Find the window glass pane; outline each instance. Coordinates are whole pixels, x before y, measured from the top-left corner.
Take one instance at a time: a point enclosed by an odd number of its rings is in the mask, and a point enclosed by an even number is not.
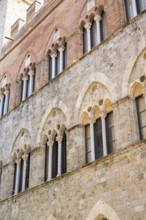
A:
[[[127,17],[128,21],[132,19],[134,16],[133,9],[132,0],[125,0],[126,9],[127,15]]]
[[[91,27],[91,46],[92,48],[96,46],[97,44],[97,26],[95,21],[93,20]]]
[[[137,115],[138,121],[139,130],[140,140],[144,139],[143,138],[142,131],[142,127],[145,126],[146,122],[145,117],[146,119],[146,114],[144,97],[142,96],[138,97],[136,99]]]
[[[48,168],[49,164],[48,166],[49,152],[49,146],[48,148],[47,143],[46,141],[45,152],[45,173],[44,180],[45,182],[48,178]]]
[[[49,57],[49,80],[53,79],[52,78],[52,59],[50,55]]]
[[[63,68],[64,70],[67,66],[67,42],[65,45],[65,48],[63,52]]]
[[[64,133],[62,143],[62,174],[67,172],[67,141],[65,131]]]
[[[98,119],[94,125],[94,130],[95,146],[95,157],[96,159],[102,157],[103,155],[103,148],[102,133],[102,128],[101,119],[102,118]]]
[[[85,128],[85,137],[86,151],[86,159],[88,163],[91,162],[91,142],[90,129],[90,125],[86,125]]]
[[[53,149],[52,162],[52,176],[54,179],[57,175],[58,160],[58,141],[57,143],[56,138],[55,136],[55,141],[53,145]]]
[[[138,11],[141,12],[145,10],[146,8],[146,0],[137,0]]]
[[[146,126],[146,109],[144,112],[140,113],[140,117],[141,127],[142,127]]]
[[[87,31],[84,27],[83,30],[83,53],[86,53],[88,50],[87,45],[88,45],[87,32]]]
[[[138,111],[141,112],[145,110],[145,103],[144,98],[145,97],[141,96],[136,99],[138,107]]]
[[[101,31],[101,40],[103,40],[107,38],[107,30],[106,19],[106,15],[104,11],[101,15],[100,27]]]
[[[106,119],[106,130],[107,142],[107,146],[108,154],[113,152],[114,148],[114,144],[115,140],[114,142],[115,138],[114,132],[113,117],[113,112],[109,113],[108,112]]]
[[[57,73],[55,75],[59,74],[60,70],[60,55],[59,51],[57,51],[57,55],[55,59],[56,61],[55,73]]]

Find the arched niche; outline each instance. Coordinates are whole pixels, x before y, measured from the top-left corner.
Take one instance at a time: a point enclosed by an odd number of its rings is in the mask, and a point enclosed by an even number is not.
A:
[[[120,219],[114,210],[107,204],[103,201],[99,200],[94,206],[90,212],[86,220],[120,220]]]
[[[98,82],[95,82],[91,83],[85,93],[82,97],[82,100],[80,104],[80,116],[85,110],[88,111],[88,106],[92,106],[93,112],[94,115],[96,119],[100,117],[100,109],[99,109],[101,105],[102,105],[104,101],[104,97],[110,97],[110,94],[107,88],[102,84]],[[108,101],[107,103],[107,107],[109,105]]]
[[[29,131],[25,129],[21,129],[16,138],[13,145],[12,152],[16,151],[22,147],[25,145],[23,144],[27,144],[31,145],[31,137]]]
[[[62,125],[63,124],[67,127],[70,123],[70,113],[68,108],[62,101],[58,101],[56,98],[48,107],[44,115],[40,124],[40,125],[37,136],[37,144],[40,144],[42,142],[42,138],[44,135],[45,130],[52,129],[56,128],[57,123],[58,124]]]

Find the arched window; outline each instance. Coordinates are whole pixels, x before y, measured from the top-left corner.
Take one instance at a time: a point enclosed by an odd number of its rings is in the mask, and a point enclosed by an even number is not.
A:
[[[93,19],[92,21],[86,23],[83,28],[83,53],[89,52],[91,49],[97,45],[107,37],[107,29],[106,20],[106,16],[105,12],[102,12],[101,17],[100,15],[96,15]]]
[[[19,159],[21,158],[15,160],[14,167],[14,172],[13,189],[13,194],[18,194],[20,192],[25,190],[29,188],[29,178],[30,162],[30,152],[29,154],[25,155],[27,154],[22,155],[22,159]]]
[[[85,137],[86,155],[86,162],[89,163],[95,159],[97,159],[107,155],[108,154],[112,153],[114,150],[115,141],[114,132],[113,113],[114,112],[108,112],[105,118],[98,118],[94,124],[89,124],[85,126]],[[94,149],[92,149],[91,143],[94,143]],[[93,135],[92,132],[92,128],[93,130]],[[93,151],[95,152],[92,152]]]
[[[35,71],[36,73],[35,63],[31,63],[31,59],[30,55],[28,55],[25,60],[24,62],[25,70],[24,68],[24,73],[22,73],[22,86],[21,97],[21,101],[23,101],[30,96],[31,96],[34,90],[35,86]]]
[[[136,99],[137,116],[138,118],[139,132],[140,140],[146,139],[146,112],[145,101],[143,95],[139,96]]]
[[[0,96],[0,117],[1,117],[7,113],[9,109],[9,105],[10,93],[10,84],[6,84],[5,88],[2,88],[0,92],[1,93]]]
[[[125,3],[127,15],[127,19],[128,21],[132,19],[133,17],[137,16],[137,14],[145,10],[146,8],[146,1],[144,0],[125,0]]]
[[[48,60],[49,58],[49,80],[53,79],[53,78],[63,71],[67,66],[67,43],[65,43],[64,46],[58,48],[56,52],[52,53],[50,52],[49,56]]]
[[[45,149],[45,168],[44,181],[47,181],[49,177],[48,175],[49,171],[49,148],[47,144],[48,139],[46,142]]]

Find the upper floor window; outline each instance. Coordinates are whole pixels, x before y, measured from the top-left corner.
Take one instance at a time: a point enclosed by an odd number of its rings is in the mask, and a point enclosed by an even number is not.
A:
[[[0,117],[1,117],[7,113],[9,109],[9,105],[10,93],[10,86],[8,83],[4,89],[1,89],[0,102]]]
[[[21,97],[21,101],[24,101],[27,97],[31,96],[34,90],[35,86],[35,71],[36,71],[35,67],[35,63],[30,63],[30,65],[24,69],[24,73],[22,75],[22,88]]]
[[[125,0],[125,1],[127,16],[128,21],[132,19],[133,17],[137,16],[137,14],[145,10],[146,8],[146,1],[144,0]]]
[[[139,130],[140,140],[146,139],[146,113],[145,100],[142,94],[141,96],[137,97],[136,100],[137,113],[138,119]]]
[[[30,153],[25,153],[21,156],[23,157],[19,156],[22,154],[18,151],[16,155],[15,157],[14,155],[14,175],[13,190],[13,194],[18,194],[20,192],[25,190],[29,188],[29,178],[30,162]]]
[[[57,134],[54,138],[54,141],[48,141],[45,148],[45,181],[54,178],[63,174],[66,173],[67,169],[67,163],[66,142],[66,135],[64,131],[64,133],[61,137],[60,134],[58,137]]]
[[[53,79],[56,76],[64,70],[67,66],[67,44],[66,42],[63,46],[59,47],[54,51],[52,53],[50,50],[49,61],[49,80]]]
[[[106,16],[105,12],[102,12],[101,15],[97,15],[89,22],[85,23],[84,27],[83,28],[83,53],[85,53],[89,51],[94,47],[97,45],[107,37],[107,29],[106,20]]]
[[[86,152],[86,159],[87,163],[88,163],[104,156],[113,152],[114,150],[115,139],[114,136],[113,114],[113,113],[114,112],[111,112],[107,114],[106,117],[99,118],[93,123],[91,123],[85,126],[85,134]]]

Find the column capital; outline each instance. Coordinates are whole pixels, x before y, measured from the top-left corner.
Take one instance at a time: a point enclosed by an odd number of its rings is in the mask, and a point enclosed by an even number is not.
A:
[[[28,158],[28,154],[23,154],[22,157],[23,160],[27,160]]]
[[[8,89],[4,91],[4,94],[7,95],[10,93],[10,89],[9,91]]]
[[[96,22],[101,20],[101,16],[97,14],[94,18],[94,19]]]
[[[101,117],[101,118],[105,119],[107,114],[107,112],[105,111],[101,111],[101,115],[100,113]]]
[[[56,58],[57,54],[56,52],[52,52],[50,56],[52,57],[50,58]]]
[[[63,136],[59,135],[56,137],[56,141],[58,142],[62,142]]]
[[[30,70],[28,73],[29,76],[33,76],[35,74],[34,70]]]
[[[20,165],[21,161],[21,159],[16,159],[15,162],[17,165]]]
[[[54,142],[55,141],[48,141],[47,144],[48,147],[51,148],[53,146]]]
[[[84,28],[86,29],[90,29],[91,28],[91,24],[92,23],[89,22],[85,23]]]
[[[65,49],[65,47],[63,46],[59,47],[58,50],[59,52],[63,52]]]

